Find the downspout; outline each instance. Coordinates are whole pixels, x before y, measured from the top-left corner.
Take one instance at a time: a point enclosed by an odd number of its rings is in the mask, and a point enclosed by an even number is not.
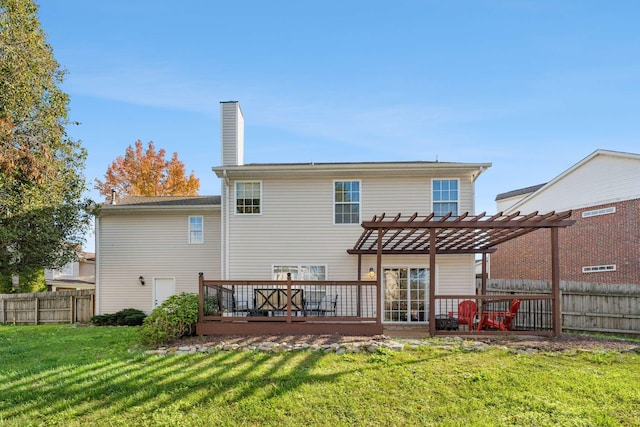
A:
[[[94,314],[102,314],[99,312],[100,302],[100,258],[99,251],[100,245],[99,222],[99,218],[96,214],[94,224],[95,229],[94,233],[95,237],[95,265],[96,269],[95,276],[95,289]]]
[[[223,170],[223,187],[225,200],[224,201],[224,236],[224,241],[222,250],[223,252],[223,280],[229,280],[229,226],[230,204],[230,184],[228,176],[226,170]]]

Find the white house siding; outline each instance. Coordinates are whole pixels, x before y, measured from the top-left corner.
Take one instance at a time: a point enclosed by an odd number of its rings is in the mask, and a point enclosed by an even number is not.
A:
[[[507,211],[510,207],[522,200],[524,197],[528,196],[528,194],[524,194],[518,196],[502,199],[496,201],[496,206],[497,212],[503,212]]]
[[[636,158],[629,158],[600,154],[588,161],[580,167],[559,178],[556,182],[550,183],[548,189],[541,189],[534,197],[513,208],[525,213],[536,210],[543,212],[574,209],[639,198],[640,192],[640,161]]]
[[[321,178],[271,179],[262,180],[262,215],[237,215],[232,212],[229,217],[229,279],[271,279],[273,265],[296,265],[301,264],[326,265],[328,280],[355,280],[357,272],[357,256],[347,254],[346,250],[353,247],[362,230],[361,224],[333,225],[333,196],[334,180],[357,180],[354,176],[345,177],[338,176]],[[361,221],[370,219],[375,215],[386,213],[389,218],[400,212],[407,216],[417,211],[421,216],[431,213],[431,176],[417,177],[370,176],[361,178]],[[473,184],[471,178],[462,177],[460,181],[460,212],[473,211]],[[376,266],[374,257],[363,257],[362,272],[364,279],[370,266]],[[468,283],[473,276],[473,257],[464,256],[462,263],[468,264]],[[414,262],[413,257],[401,257],[394,265],[410,265]],[[383,264],[388,266],[390,257],[385,257]],[[234,209],[233,194],[229,206]],[[422,265],[429,265],[427,256]],[[235,184],[231,181],[231,190]]]
[[[220,213],[219,208],[200,209],[160,212],[149,209],[145,210],[110,212],[103,211],[97,223],[99,237],[97,251],[99,261],[97,274],[98,292],[96,311],[100,313],[113,313],[124,308],[137,308],[149,313],[153,308],[153,278],[175,278],[176,293],[185,292],[198,293],[198,273],[203,272],[207,278],[216,279],[220,278]],[[188,244],[188,219],[189,215],[202,215],[204,219],[204,244]],[[146,282],[144,286],[139,283],[138,276],[143,276]]]

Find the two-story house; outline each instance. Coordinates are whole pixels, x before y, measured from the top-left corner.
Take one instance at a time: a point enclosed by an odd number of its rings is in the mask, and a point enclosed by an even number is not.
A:
[[[184,291],[198,292],[198,271],[208,279],[263,280],[285,278],[289,272],[294,279],[341,280],[369,279],[376,262],[375,256],[363,255],[360,261],[364,267],[357,278],[359,256],[347,253],[362,233],[361,223],[381,213],[418,212],[424,215],[434,212],[438,215],[474,212],[474,182],[490,163],[458,163],[421,161],[401,162],[260,164],[244,164],[244,121],[239,102],[222,102],[221,107],[221,166],[212,168],[222,185],[221,196],[150,198],[131,197],[104,205],[96,221],[97,275],[97,313],[113,312],[128,307],[135,307],[148,312],[170,295]],[[384,257],[383,282],[403,292],[385,293],[389,298],[403,299],[406,304],[395,304],[401,309],[386,313],[385,321],[424,322],[430,269],[435,268],[437,289],[459,294],[474,293],[474,254],[441,255],[436,265],[430,266],[425,255]],[[412,308],[418,313],[411,315],[406,312]]]
[[[46,269],[44,270],[47,287],[49,291],[74,290],[95,289],[95,253],[79,251],[77,261],[71,262],[58,269]]]

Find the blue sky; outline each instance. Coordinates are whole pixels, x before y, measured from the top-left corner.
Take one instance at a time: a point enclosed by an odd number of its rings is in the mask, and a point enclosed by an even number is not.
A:
[[[476,182],[476,211],[495,212],[495,194],[548,181],[598,148],[640,153],[640,1],[537,0],[309,1],[127,1],[40,0],[40,21],[59,63],[69,71],[63,89],[71,96],[70,118],[82,124],[68,129],[71,136],[81,140],[89,153],[85,174],[92,188],[94,178],[103,178],[107,165],[138,139],[179,154],[180,160],[201,179],[200,194],[219,194],[221,188],[210,167],[219,165],[219,101],[239,100],[245,116],[245,162],[303,162],[429,160],[494,163]]]

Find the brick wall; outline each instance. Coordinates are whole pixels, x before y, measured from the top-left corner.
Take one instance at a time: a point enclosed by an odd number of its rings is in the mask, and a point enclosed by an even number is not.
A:
[[[640,283],[640,199],[627,201],[573,210],[572,218],[577,222],[572,226],[559,230],[560,264],[560,272],[561,280],[617,284]],[[541,229],[529,234],[505,243],[499,246],[497,252],[491,255],[490,276],[497,279],[518,279],[551,280],[550,229]],[[582,218],[582,212],[608,207],[616,207],[616,213]],[[616,271],[583,273],[581,267],[616,264]]]

